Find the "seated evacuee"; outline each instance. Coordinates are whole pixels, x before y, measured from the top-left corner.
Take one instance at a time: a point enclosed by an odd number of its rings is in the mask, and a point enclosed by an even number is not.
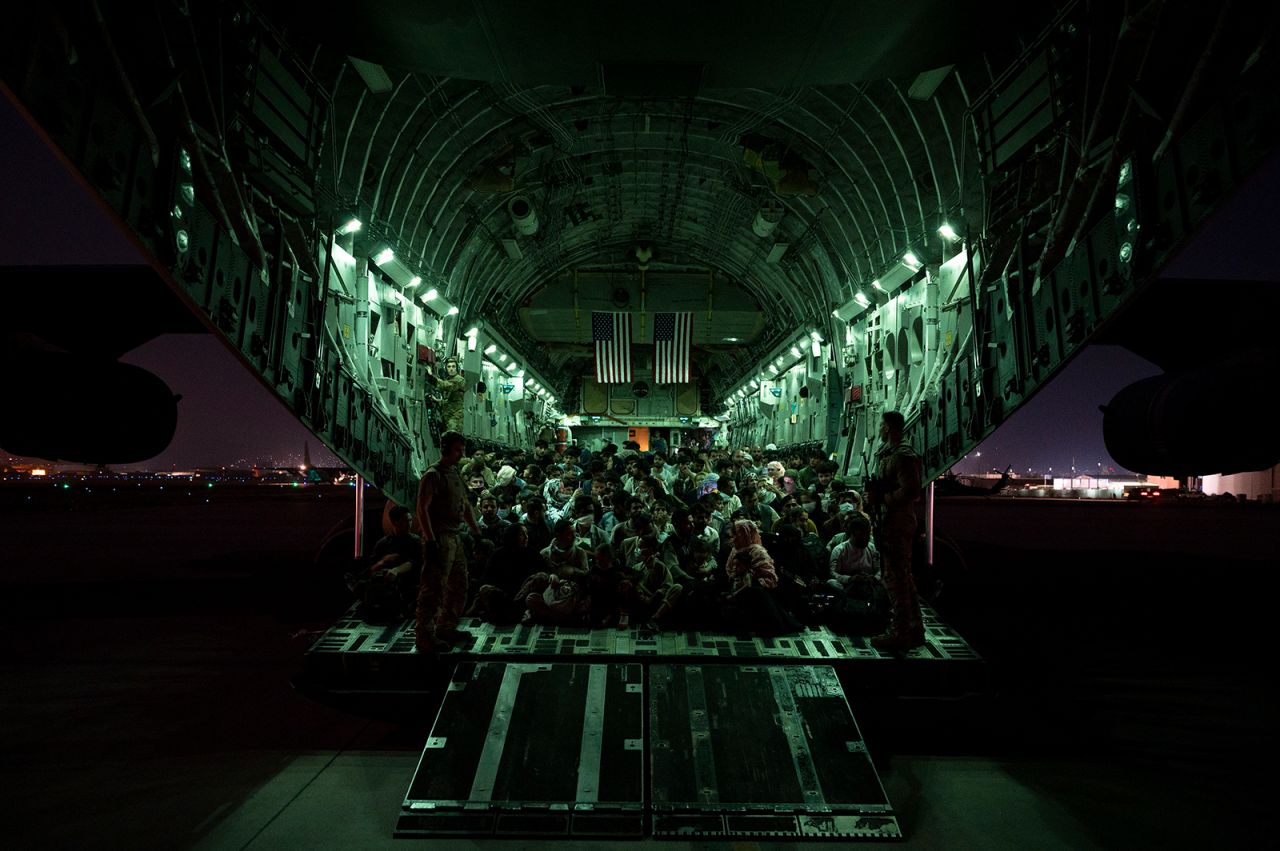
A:
[[[830,559],[831,579],[827,581],[833,588],[844,589],[854,582],[875,580],[879,572],[879,559],[871,540],[871,523],[867,517],[859,513],[849,513],[844,520],[844,530],[847,537],[833,549]]]
[[[478,615],[495,624],[512,624],[518,622],[525,611],[526,603],[519,595],[519,591],[531,576],[546,572],[546,564],[540,553],[529,548],[527,530],[522,524],[510,524],[505,528],[502,545],[490,556],[478,591],[475,610]]]
[[[652,534],[647,534],[640,538],[635,556],[636,561],[631,564],[634,585],[627,606],[632,618],[638,623],[644,623],[651,628],[658,626],[668,619],[684,588],[673,579],[667,563],[659,556],[660,544]]]
[[[410,513],[406,506],[394,505],[389,508],[387,515],[392,531],[376,543],[373,552],[373,561],[369,568],[370,581],[395,583],[399,600],[399,607],[407,612],[412,610],[420,580],[422,545],[420,536],[410,532]]]
[[[480,529],[480,536],[492,543],[495,547],[501,546],[506,528],[511,524],[498,516],[498,502],[492,493],[485,491],[480,495],[479,502],[480,515],[477,522]]]

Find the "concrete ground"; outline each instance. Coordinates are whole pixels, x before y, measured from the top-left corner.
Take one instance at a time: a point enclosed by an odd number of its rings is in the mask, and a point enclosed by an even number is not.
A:
[[[9,848],[205,848],[560,847],[561,840],[392,840],[395,818],[431,723],[430,713],[375,717],[328,707],[296,694],[289,685],[310,636],[334,610],[309,562],[315,543],[348,509],[340,492],[149,504],[6,505],[0,523],[8,553],[0,580],[10,610],[0,627],[7,653],[0,662],[0,776],[7,798],[2,817]],[[939,505],[939,526],[960,542],[969,570],[953,574],[938,608],[988,658],[992,684],[985,693],[952,700],[900,700],[845,685],[910,848],[1238,848],[1267,842],[1277,754],[1268,589],[1280,514],[1260,508],[1084,506],[959,499]],[[627,842],[627,846],[786,848],[790,843]],[[618,847],[618,842],[582,842],[580,847]]]

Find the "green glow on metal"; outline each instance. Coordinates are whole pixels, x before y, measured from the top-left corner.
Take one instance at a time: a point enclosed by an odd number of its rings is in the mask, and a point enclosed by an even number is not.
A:
[[[195,197],[194,186],[190,183],[182,183],[180,186],[180,195],[183,201],[189,205],[194,205]]]
[[[1119,251],[1119,257],[1122,262],[1129,262],[1132,257],[1133,249],[1131,243],[1126,242],[1121,247]]]
[[[178,250],[183,253],[187,252],[189,248],[189,234],[184,230],[179,230],[176,234],[175,240]]]

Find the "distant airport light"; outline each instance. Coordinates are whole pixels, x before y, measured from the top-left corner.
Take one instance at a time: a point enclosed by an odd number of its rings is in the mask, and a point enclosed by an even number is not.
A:
[[[447,312],[447,315],[452,316],[459,314],[459,308],[456,306],[450,306]]]
[[[415,287],[421,284],[422,280],[421,276],[415,276],[410,279],[406,287]]]
[[[496,344],[491,344],[484,349],[484,354],[489,355],[493,354],[497,349]]]
[[[952,243],[957,241],[961,238],[949,223],[944,222],[938,229],[938,234],[945,240]]]
[[[724,342],[733,343],[740,342],[740,338],[736,337],[726,337],[721,340]]]
[[[903,262],[912,267],[918,269],[923,265],[914,253],[915,252],[908,250],[903,256]]]
[[[380,266],[390,262],[395,256],[394,250],[388,247],[381,250],[372,260],[375,264]]]
[[[362,227],[362,223],[358,218],[350,217],[344,222],[338,230],[338,234],[343,235],[349,235],[358,232]]]
[[[432,288],[425,293],[423,297],[425,301],[431,301],[435,300],[438,296],[438,289]]]

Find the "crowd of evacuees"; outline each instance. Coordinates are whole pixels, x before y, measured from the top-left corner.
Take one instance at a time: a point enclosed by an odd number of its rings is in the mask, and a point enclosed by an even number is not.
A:
[[[392,531],[376,544],[368,584],[372,589],[397,589],[405,610],[416,618],[416,644],[420,654],[445,650],[464,636],[458,626],[468,615],[499,624],[541,624],[579,627],[706,630],[776,636],[824,623],[858,629],[880,622],[873,645],[891,652],[923,644],[923,630],[909,569],[919,485],[919,461],[901,437],[901,417],[886,413],[875,470],[860,490],[850,486],[824,451],[799,454],[775,449],[668,447],[658,438],[644,452],[635,441],[597,449],[537,441],[530,452],[470,453],[464,435],[448,431],[440,441],[441,459],[422,476],[415,507],[391,506],[386,515]]]

